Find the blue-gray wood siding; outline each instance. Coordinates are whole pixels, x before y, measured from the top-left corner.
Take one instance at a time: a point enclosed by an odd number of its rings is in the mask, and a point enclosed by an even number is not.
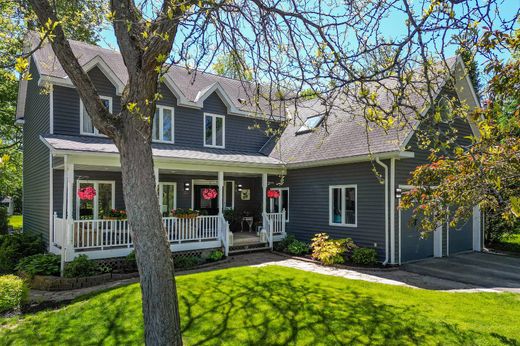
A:
[[[269,138],[266,134],[267,127],[276,127],[277,124],[262,120],[249,117],[231,115],[227,114],[227,107],[215,92],[205,100],[203,109],[195,109],[177,106],[177,100],[171,91],[163,84],[160,89],[163,98],[157,104],[174,107],[174,135],[175,143],[172,147],[179,146],[183,147],[204,148],[203,136],[204,112],[225,115],[225,149],[248,152],[258,152]],[[74,88],[56,86],[54,92],[54,133],[66,135],[80,135],[80,102],[78,94]],[[120,97],[116,95],[115,88],[102,72],[97,68],[93,68],[89,74],[100,95],[113,97],[113,112],[120,112]]]
[[[24,113],[25,122],[23,126],[23,200],[24,232],[36,234],[40,235],[44,241],[48,242],[49,234],[49,220],[50,166],[50,157],[49,150],[46,146],[40,139],[40,134],[45,134],[49,132],[50,117],[50,98],[49,94],[44,92],[38,85],[39,75],[34,63],[31,62],[30,71],[32,78],[28,83],[26,103]]]
[[[373,170],[374,166],[384,178],[384,171],[377,164],[373,165],[369,162],[357,163],[300,169],[292,169],[288,171],[283,186],[289,187],[289,203],[290,221],[286,227],[287,232],[299,239],[308,242],[316,233],[327,232],[333,238],[352,238],[357,245],[364,247],[375,247],[381,261],[385,257],[385,202],[384,183],[380,182]],[[329,186],[357,184],[357,227],[329,226]]]

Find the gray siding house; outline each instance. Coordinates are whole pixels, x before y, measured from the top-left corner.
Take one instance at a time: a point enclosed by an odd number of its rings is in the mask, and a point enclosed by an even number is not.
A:
[[[239,246],[259,243],[269,247],[288,233],[307,241],[317,232],[328,232],[333,237],[350,237],[360,246],[375,248],[384,263],[397,264],[434,256],[439,257],[462,251],[481,251],[480,212],[475,207],[473,219],[453,230],[442,224],[430,237],[423,239],[409,223],[409,212],[397,209],[396,191],[409,189],[407,182],[410,172],[418,165],[426,162],[426,153],[419,149],[412,127],[405,131],[369,131],[348,112],[338,111],[323,119],[321,105],[307,101],[296,120],[290,121],[291,113],[283,105],[274,110],[261,102],[253,108],[246,103],[248,85],[236,80],[172,66],[161,86],[162,99],[158,103],[154,126],[153,151],[157,185],[164,223],[173,251],[194,251],[222,247],[228,252]],[[124,218],[115,218],[113,209],[124,209],[119,158],[115,145],[94,128],[74,87],[57,61],[49,45],[45,45],[32,56],[30,63],[31,80],[20,82],[16,122],[24,127],[24,187],[23,206],[25,231],[39,234],[47,243],[50,251],[63,254],[68,261],[81,252],[92,258],[122,257],[132,250],[131,233]],[[119,112],[120,96],[127,79],[124,63],[117,52],[71,40],[72,48],[110,111]],[[474,108],[478,102],[460,61],[452,60],[458,77],[455,88],[457,98]],[[475,130],[469,122],[457,124],[461,137]],[[177,211],[188,208],[199,210],[201,215],[183,218]],[[94,188],[95,195],[85,199],[81,192]],[[277,197],[268,198],[268,190],[278,190]],[[217,197],[207,199],[207,191],[217,191]],[[281,129],[280,134],[273,137],[268,129]]]

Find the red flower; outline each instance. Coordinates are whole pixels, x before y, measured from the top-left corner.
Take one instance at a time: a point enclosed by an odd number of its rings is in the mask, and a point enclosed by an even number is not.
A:
[[[213,188],[205,188],[203,189],[202,190],[202,197],[206,200],[208,200],[216,198],[218,194],[216,190]]]
[[[281,195],[280,194],[279,190],[275,190],[271,189],[267,191],[267,197],[271,199],[277,198]]]
[[[95,187],[87,186],[89,187],[82,188],[78,190],[78,196],[80,199],[81,200],[93,200],[96,195],[96,190],[93,188]]]

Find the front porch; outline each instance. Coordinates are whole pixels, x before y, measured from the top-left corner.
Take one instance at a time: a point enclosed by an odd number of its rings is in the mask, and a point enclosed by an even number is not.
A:
[[[156,182],[163,215],[163,223],[172,252],[188,251],[221,248],[227,256],[231,249],[242,246],[262,246],[271,249],[274,242],[285,237],[287,194],[285,203],[274,202],[266,198],[268,188],[275,185],[273,181],[281,171],[268,168],[209,166],[180,164],[183,169],[171,169],[178,166],[173,163],[156,163]],[[96,259],[127,256],[133,249],[132,232],[127,219],[106,217],[111,209],[124,209],[119,163],[113,161],[113,166],[101,165],[82,155],[67,155],[62,158],[53,158],[53,209],[51,219],[51,251],[62,254],[66,262],[81,254],[85,254],[90,258]],[[93,200],[85,204],[78,196],[78,189],[91,185],[97,192]],[[218,196],[211,200],[201,199],[201,187],[215,189]],[[199,215],[176,215],[174,211],[187,208],[199,210]]]

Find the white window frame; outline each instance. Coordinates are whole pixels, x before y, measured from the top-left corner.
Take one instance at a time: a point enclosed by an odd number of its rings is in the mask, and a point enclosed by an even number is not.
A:
[[[177,209],[177,194],[178,192],[177,187],[177,183],[175,182],[159,182],[159,198],[161,213],[163,213],[162,206],[164,205],[163,202],[162,197],[163,199],[163,190],[165,185],[173,185],[174,187],[174,198],[173,209]]]
[[[224,180],[223,199],[223,209],[225,210],[234,209],[235,205],[234,201],[235,199],[235,181],[233,180],[226,180],[225,182]],[[226,207],[226,206],[229,196],[227,196],[227,183],[231,183],[232,184],[231,201],[231,207]]]
[[[357,184],[349,184],[347,185],[333,185],[329,186],[329,226],[350,227],[357,227],[358,219],[358,197]],[[346,217],[345,212],[346,208],[345,197],[345,189],[354,187],[355,197],[355,224],[349,224],[345,223]],[[333,200],[334,198],[333,193],[334,189],[341,189],[341,197],[342,205],[341,215],[342,223],[333,223]]]
[[[95,136],[101,136],[106,137],[105,135],[101,134],[97,128],[92,124],[94,131],[94,133],[84,132],[83,129],[83,118],[85,110],[83,102],[80,98],[80,134],[82,135]],[[100,95],[100,99],[109,101],[109,112],[112,113],[113,106],[113,102],[112,97]]]
[[[203,124],[203,141],[204,147],[217,148],[225,148],[225,131],[226,127],[225,120],[225,116],[216,114],[208,113],[204,113]],[[216,145],[216,120],[217,118],[221,118],[223,122],[222,141],[222,145]],[[208,117],[212,117],[212,138],[211,143],[213,144],[206,144],[206,118]]]
[[[80,188],[80,184],[93,184],[95,191],[96,189],[96,194],[94,198],[93,207],[94,205],[94,211],[93,213],[95,217],[92,219],[97,220],[99,216],[99,196],[97,192],[99,191],[99,184],[111,184],[111,209],[115,209],[115,181],[111,180],[79,180],[79,178],[76,182],[76,217],[79,221],[80,217],[79,213],[80,211],[80,200],[78,194]]]
[[[279,207],[277,211],[274,211],[274,202],[275,198],[270,198],[270,209],[268,209],[272,212],[281,213],[283,209],[280,208],[282,208],[283,196],[282,191],[287,191],[287,199],[288,197],[287,204],[287,209],[286,211],[287,215],[286,222],[289,222],[290,215],[289,211],[290,205],[290,194],[289,187],[282,187],[278,188],[270,188],[270,190],[276,190],[280,192],[280,196],[278,197],[279,201],[278,205]]]
[[[152,139],[152,141],[158,143],[167,143],[171,144],[175,143],[175,115],[174,108],[169,106],[157,105],[156,108],[159,112],[159,137],[158,139]],[[163,113],[165,109],[170,110],[172,115],[172,121],[171,136],[172,140],[170,141],[162,139],[164,135],[163,130]],[[152,125],[152,131],[154,130],[153,127],[153,122]],[[153,138],[153,131],[152,133],[152,138]]]

